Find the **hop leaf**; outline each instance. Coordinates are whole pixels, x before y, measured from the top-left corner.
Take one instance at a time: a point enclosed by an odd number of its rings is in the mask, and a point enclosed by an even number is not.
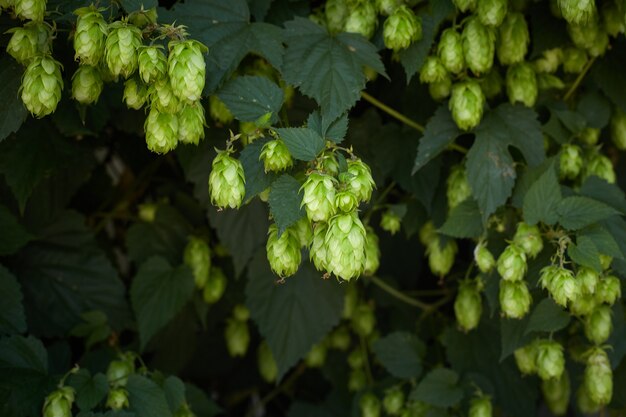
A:
[[[348,281],[359,276],[364,271],[365,261],[366,231],[357,214],[355,212],[346,214],[338,214],[330,219],[328,225],[328,230],[325,237],[325,242],[327,258],[327,266],[328,272],[335,274],[338,278]]]
[[[204,128],[206,123],[205,118],[204,109],[200,102],[197,102],[183,105],[178,117],[179,125],[178,136],[178,140],[183,143],[197,145],[201,139],[203,139],[205,135]]]
[[[43,21],[46,9],[46,0],[15,0],[13,6],[14,4],[14,10],[16,15],[22,20],[27,19],[39,22]]]
[[[301,206],[305,207],[306,212],[309,220],[313,222],[318,221],[328,221],[335,212],[335,179],[328,175],[314,172],[309,175],[301,188],[304,194]]]
[[[474,74],[478,75],[489,72],[493,64],[493,59],[495,47],[495,32],[491,28],[484,25],[475,17],[471,17],[466,23],[462,33],[464,57],[467,66]]]
[[[86,65],[96,66],[100,63],[105,51],[105,45],[108,32],[108,27],[106,22],[98,9],[93,6],[77,9],[74,13],[78,15],[73,43],[75,52],[75,59]]]
[[[213,161],[211,173],[209,177],[209,188],[211,203],[220,208],[239,208],[242,204],[245,193],[245,180],[243,167],[240,161],[233,158],[226,152],[220,152]]]
[[[451,98],[449,102],[449,107],[455,122],[460,129],[465,130],[471,130],[479,124],[482,118],[485,99],[484,95],[479,84],[474,81],[465,81],[453,85]]]
[[[512,65],[518,63],[523,62],[524,58],[527,53],[530,39],[527,23],[523,14],[515,12],[509,13],[499,29],[499,34],[497,46],[497,53],[500,63],[504,65]]]
[[[300,241],[296,231],[290,226],[278,237],[278,228],[274,222],[269,228],[266,247],[267,257],[272,271],[282,278],[288,277],[294,275],[297,271],[301,262]]]
[[[501,25],[508,11],[508,0],[478,0],[477,5],[476,14],[481,23],[486,26],[497,27]]]
[[[28,110],[36,117],[41,118],[54,112],[60,100],[63,87],[63,82],[61,72],[61,63],[48,56],[38,56],[33,58],[24,73],[21,88],[21,99]]]
[[[145,46],[140,48],[138,56],[138,64],[139,74],[142,80],[147,84],[151,84],[164,78],[167,73],[167,59],[159,46]]]
[[[220,100],[217,95],[211,95],[209,98],[209,113],[212,119],[217,123],[224,125],[230,124],[233,121],[234,117],[224,102]]]
[[[204,57],[207,48],[199,42],[194,40],[181,41],[171,42],[169,46],[168,69],[168,73],[174,94],[182,101],[194,102],[200,99],[205,83],[205,77],[206,65]]]
[[[463,52],[462,36],[453,28],[448,28],[441,33],[438,45],[438,55],[442,63],[446,70],[454,74],[460,73],[465,68],[465,62]]]
[[[80,65],[79,67],[72,77],[72,97],[81,104],[91,104],[97,102],[100,95],[103,89],[104,84],[99,69],[96,67],[85,65]]]
[[[399,51],[408,48],[412,43],[421,39],[422,33],[421,19],[409,8],[403,5],[399,7],[385,20],[383,28],[383,39],[386,47],[395,51]]]
[[[532,300],[529,290],[525,281],[514,281],[500,280],[500,286],[499,297],[500,305],[503,315],[510,318],[519,319],[525,316],[529,311]]]
[[[109,25],[109,32],[105,44],[105,60],[108,68],[112,76],[116,78],[121,75],[126,79],[137,70],[138,64],[138,50],[142,43],[142,35],[140,29],[125,22],[121,21],[117,21]]]
[[[166,153],[176,148],[178,141],[178,135],[179,125],[178,118],[175,114],[171,114],[159,111],[157,108],[152,108],[149,113],[144,125],[147,147],[152,151],[158,153]]]
[[[275,139],[269,141],[263,145],[259,158],[259,159],[263,161],[265,172],[279,172],[287,169],[293,166],[293,160],[290,152],[284,142],[280,139]]]

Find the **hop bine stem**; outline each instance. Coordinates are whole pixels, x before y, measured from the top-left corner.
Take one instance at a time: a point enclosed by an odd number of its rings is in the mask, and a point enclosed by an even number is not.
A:
[[[426,303],[409,296],[397,289],[388,284],[381,279],[375,276],[368,277],[371,282],[392,296],[403,302],[407,304],[421,309],[425,311],[425,312],[429,312],[436,309],[440,306],[446,303],[450,298],[450,293],[441,299],[433,303]]]
[[[597,57],[593,56],[587,63],[574,82],[570,88],[566,93],[563,98],[564,102],[569,100],[579,86],[589,70],[595,61]]]

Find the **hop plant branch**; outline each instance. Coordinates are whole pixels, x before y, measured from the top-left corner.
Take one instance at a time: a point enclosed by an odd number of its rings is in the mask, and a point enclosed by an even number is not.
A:
[[[368,277],[373,284],[374,284],[390,295],[403,302],[407,304],[421,309],[425,311],[430,311],[435,309],[449,300],[449,298],[445,297],[433,303],[426,303],[409,296],[399,290],[394,288],[385,282],[381,279],[375,276]]]

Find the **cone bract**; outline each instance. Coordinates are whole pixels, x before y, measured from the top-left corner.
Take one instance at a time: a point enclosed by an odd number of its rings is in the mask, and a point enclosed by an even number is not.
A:
[[[314,227],[312,243],[309,251],[310,259],[313,263],[315,267],[319,271],[325,271],[327,268],[327,252],[325,242],[325,238],[328,227],[326,223],[317,223]]]
[[[504,280],[511,281],[521,281],[526,273],[527,269],[527,262],[526,254],[523,248],[515,244],[511,244],[506,247],[497,260],[497,271]]]
[[[449,77],[446,69],[438,56],[428,56],[425,61],[420,71],[420,81],[423,83],[434,83],[443,81]]]
[[[529,290],[525,281],[513,281],[501,280],[500,285],[499,298],[501,310],[505,317],[519,319],[525,316],[529,311],[532,300]]]
[[[86,65],[80,65],[79,67],[72,77],[72,97],[81,104],[91,104],[97,102],[98,99],[103,89],[104,84],[98,68]]]
[[[182,106],[181,102],[176,95],[170,82],[166,77],[149,86],[148,90],[151,107],[158,109],[160,112],[171,113],[173,114],[179,112]]]
[[[364,202],[369,202],[375,185],[374,181],[371,174],[371,168],[360,159],[354,159],[347,162],[347,174],[349,174],[344,182],[347,186],[348,190],[352,191],[359,201]]]
[[[275,139],[269,141],[263,145],[259,158],[259,159],[263,161],[265,172],[279,172],[287,169],[293,166],[293,159],[289,150],[285,144],[281,139]]]
[[[166,153],[176,148],[178,141],[178,134],[179,126],[178,117],[174,114],[162,112],[155,108],[152,108],[149,113],[144,125],[145,135],[146,142],[148,149],[156,153]]]
[[[483,25],[497,27],[501,25],[508,11],[508,0],[478,0],[476,11],[478,18]]]
[[[448,28],[441,33],[437,49],[439,58],[446,70],[454,74],[460,73],[465,68],[465,63],[463,51],[462,36],[454,28]]]
[[[267,257],[272,271],[282,278],[288,277],[294,275],[297,271],[301,262],[300,242],[297,234],[293,228],[287,227],[279,237],[278,232],[278,228],[276,224],[271,224],[268,233],[268,238],[266,246]]]
[[[153,83],[165,77],[167,73],[167,59],[161,48],[154,46],[145,46],[140,48],[138,56],[138,68],[141,79],[147,84]]]
[[[364,227],[356,212],[351,213],[339,214],[330,219],[328,225],[328,230],[325,237],[325,242],[327,257],[327,270],[342,279],[348,281],[359,276],[363,271],[365,264],[365,248],[366,232]]]
[[[465,131],[470,130],[478,125],[482,119],[485,97],[479,84],[474,81],[465,81],[453,85],[451,96],[449,103],[449,107],[455,122],[460,129]]]
[[[466,23],[462,33],[464,57],[467,66],[474,74],[478,75],[489,72],[493,64],[494,51],[495,47],[495,34],[493,29],[482,24],[476,17],[471,17]]]
[[[142,43],[142,34],[140,29],[136,27],[121,21],[117,21],[109,25],[109,32],[105,44],[105,59],[108,69],[114,77],[122,76],[126,79],[137,70],[138,64],[138,50]]]
[[[245,180],[243,167],[240,161],[232,157],[226,152],[220,152],[215,158],[212,163],[212,170],[209,179],[209,185],[210,197],[212,204],[220,208],[239,208],[242,204],[245,193]]]
[[[499,35],[497,43],[497,53],[498,59],[502,65],[511,65],[522,62],[528,51],[528,46],[530,41],[530,37],[527,23],[523,14],[516,12],[511,12],[506,17],[499,29]]]
[[[188,40],[177,42],[171,42],[169,46],[168,69],[168,73],[174,94],[181,100],[191,102],[199,100],[205,85],[205,79],[206,65],[204,57],[206,47],[199,42],[194,40]]]
[[[17,62],[23,65],[27,65],[38,53],[49,53],[49,32],[45,25],[38,22],[30,22],[21,27],[13,28],[6,32],[12,34],[6,48],[7,53],[13,57]]]
[[[63,83],[61,72],[61,64],[49,56],[36,56],[31,61],[24,73],[20,89],[21,93],[21,98],[25,106],[34,117],[41,118],[54,112],[61,98]]]
[[[196,145],[204,138],[205,134],[204,128],[205,124],[205,119],[204,108],[200,102],[197,102],[189,104],[184,104],[178,116],[179,125],[178,140],[183,143]]]
[[[132,109],[139,110],[146,104],[148,97],[148,90],[146,86],[140,81],[134,78],[131,78],[125,81],[124,86],[123,100],[127,107]]]
[[[396,8],[393,12],[385,21],[383,27],[383,39],[386,47],[395,51],[397,51],[408,48],[412,43],[421,39],[422,35],[422,29],[421,20],[411,9],[403,5]]]
[[[93,6],[77,9],[74,13],[78,15],[74,37],[73,44],[75,52],[75,59],[86,65],[96,66],[100,63],[105,51],[105,45],[108,33],[108,26],[99,10]]]

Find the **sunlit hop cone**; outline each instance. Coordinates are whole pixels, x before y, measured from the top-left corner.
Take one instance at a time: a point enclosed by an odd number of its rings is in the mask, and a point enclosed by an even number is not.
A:
[[[73,43],[75,52],[75,59],[86,65],[97,66],[100,62],[104,54],[105,48],[105,43],[108,32],[108,26],[102,15],[98,9],[92,5],[92,6],[77,9],[74,13],[78,16],[76,26]]]
[[[501,25],[508,11],[508,0],[478,0],[477,5],[476,14],[481,23],[486,26],[497,27]]]
[[[577,178],[580,174],[583,168],[583,162],[582,149],[578,146],[574,144],[562,144],[559,160],[559,174],[562,179],[568,179],[572,180]]]
[[[563,346],[558,342],[551,340],[542,340],[537,343],[536,363],[538,376],[544,380],[554,378],[560,378],[564,371],[565,367],[565,360],[563,350]]]
[[[344,22],[343,29],[345,32],[356,33],[360,34],[369,39],[372,37],[376,28],[377,20],[377,15],[375,6],[373,0],[357,0],[348,7],[348,13]]]
[[[193,103],[188,103],[183,105],[181,110],[178,115],[179,126],[178,135],[178,140],[182,143],[197,145],[205,135],[204,129],[206,123],[204,109],[200,102],[195,102]]]
[[[72,417],[72,407],[75,397],[75,392],[73,388],[67,386],[58,389],[49,394],[44,401],[43,410],[43,417]]]
[[[125,22],[121,21],[117,21],[109,25],[109,32],[105,44],[105,60],[108,68],[112,75],[116,78],[120,76],[127,78],[137,70],[138,64],[138,50],[142,43],[142,34],[140,29]]]
[[[182,106],[181,100],[177,96],[174,91],[173,86],[168,78],[164,78],[149,86],[149,93],[150,105],[154,108],[158,109],[160,112],[171,113],[173,114],[179,112]]]
[[[202,288],[205,286],[208,279],[211,266],[211,251],[206,241],[200,238],[191,236],[185,248],[183,257],[185,265],[186,265],[191,269],[195,283],[198,288]]]
[[[510,65],[522,62],[527,52],[530,39],[527,23],[523,14],[515,12],[511,12],[507,16],[499,29],[499,35],[497,43],[497,56],[501,64],[506,65]]]
[[[209,179],[209,187],[210,197],[212,204],[220,208],[239,208],[242,204],[245,193],[245,180],[243,167],[240,161],[230,156],[227,151],[220,151],[212,162],[212,170]]]
[[[293,159],[289,150],[285,144],[281,139],[275,139],[269,141],[263,145],[259,158],[259,159],[263,161],[265,172],[279,172],[287,169],[293,166]]]
[[[61,72],[61,64],[49,56],[38,56],[33,58],[24,73],[20,89],[21,93],[21,98],[25,106],[31,113],[34,117],[41,118],[54,112],[61,98],[63,83]]]
[[[271,383],[275,381],[278,374],[278,370],[276,362],[269,346],[265,340],[259,345],[257,353],[257,360],[259,372],[261,376],[266,382]]]
[[[124,86],[123,101],[128,107],[132,109],[139,110],[146,104],[149,95],[147,87],[140,81],[135,78],[131,78],[125,81]]]
[[[529,311],[532,300],[529,290],[525,281],[511,281],[501,280],[500,283],[499,299],[502,312],[505,317],[519,319],[525,316]]]
[[[597,12],[595,4],[595,0],[558,0],[558,3],[562,17],[570,23],[584,23],[596,17]]]
[[[486,246],[486,242],[481,242],[475,247],[474,252],[474,259],[479,270],[483,273],[487,273],[491,271],[495,267],[496,263],[493,255]]]
[[[580,284],[582,293],[585,294],[593,295],[596,291],[600,278],[598,272],[590,268],[586,267],[579,267],[576,274],[576,279]]]
[[[616,180],[616,176],[613,165],[610,159],[606,156],[600,153],[592,153],[586,163],[584,170],[584,177],[587,178],[591,176],[596,176],[603,179],[609,183],[615,183]]]
[[[452,94],[449,103],[449,107],[455,122],[459,128],[466,131],[478,126],[482,118],[485,101],[485,97],[479,84],[474,81],[464,81],[453,85],[452,90]]]
[[[600,345],[607,341],[612,331],[612,312],[610,307],[606,305],[600,305],[595,308],[592,313],[585,317],[584,324],[584,331],[587,338],[596,345]]]
[[[174,41],[169,44],[168,73],[174,93],[182,100],[192,102],[200,99],[205,83],[205,79],[206,65],[204,55],[208,50],[202,43],[194,40],[188,40],[184,41]]]
[[[129,395],[128,391],[123,387],[110,389],[108,394],[106,404],[105,406],[110,409],[115,411],[124,409],[129,407]]]
[[[110,362],[106,374],[108,383],[113,387],[122,387],[126,386],[129,376],[135,372],[134,358],[132,354],[122,354],[119,358]]]
[[[560,416],[565,415],[568,407],[571,390],[570,380],[567,371],[562,373],[561,378],[554,378],[543,380],[541,386],[543,395],[546,403],[553,415]]]
[[[389,209],[382,213],[380,224],[381,228],[386,231],[393,235],[399,231],[401,227],[401,219],[396,212],[391,209]]]
[[[370,167],[361,160],[359,159],[353,159],[347,161],[347,174],[346,178],[343,182],[348,186],[347,189],[353,192],[359,201],[363,202],[367,202],[370,200],[375,184],[371,174]]]
[[[423,83],[434,83],[441,82],[449,78],[449,75],[440,58],[436,56],[428,56],[425,61],[420,71],[420,81]]]
[[[597,404],[602,405],[606,405],[610,403],[613,393],[613,378],[611,366],[607,353],[601,348],[594,348],[587,359],[583,382],[591,400]]]
[[[497,268],[498,272],[503,279],[507,281],[521,281],[526,273],[527,269],[527,259],[526,254],[523,248],[515,244],[509,244],[497,259]]]
[[[386,47],[395,51],[397,51],[408,48],[412,43],[421,39],[422,35],[422,30],[421,19],[408,7],[403,5],[399,7],[385,20],[383,28],[383,39]]]
[[[98,68],[86,65],[80,65],[79,67],[72,77],[72,97],[81,104],[91,104],[97,102],[98,99],[103,89],[104,84]]]
[[[39,22],[43,21],[46,10],[46,0],[15,0],[13,4],[15,13],[17,17],[23,20],[26,19],[35,21]]]
[[[477,5],[477,0],[452,0],[455,5],[461,12],[474,11]]]
[[[366,229],[365,262],[364,270],[364,274],[368,276],[374,275],[377,271],[379,267],[380,263],[380,257],[381,255],[379,245],[379,239],[375,232],[371,227],[367,226]]]
[[[363,417],[379,417],[381,414],[381,403],[379,398],[373,393],[368,392],[361,396],[359,401],[360,415]]]
[[[434,275],[443,276],[447,275],[450,271],[453,265],[458,248],[456,242],[452,239],[447,240],[443,247],[440,244],[440,239],[436,238],[428,246],[426,251],[428,256],[429,268]]]
[[[204,301],[208,304],[213,304],[219,301],[222,297],[225,291],[227,284],[227,279],[222,269],[218,267],[212,266],[209,273],[208,279],[203,289],[203,297]]]
[[[617,148],[621,150],[626,150],[626,114],[619,107],[615,107],[612,114],[611,121],[611,137],[612,141]]]
[[[18,62],[23,65],[28,65],[31,59],[41,53],[49,53],[49,37],[50,33],[45,24],[38,22],[30,22],[21,27],[16,27],[11,29],[6,32],[12,34],[6,49],[7,53],[13,57]]]
[[[297,271],[301,262],[301,257],[300,242],[296,231],[291,227],[286,228],[280,236],[278,234],[278,226],[274,223],[269,226],[268,237],[266,247],[267,257],[272,271],[282,278],[288,277],[294,275]]]
[[[353,213],[339,214],[331,218],[328,224],[328,230],[325,237],[325,242],[327,257],[327,268],[329,272],[344,280],[348,281],[359,276],[364,271],[365,261],[366,231],[356,212]]]
[[[536,373],[537,370],[536,365],[537,345],[536,341],[515,350],[514,353],[514,357],[518,368],[523,375],[528,375]]]
[[[471,17],[467,21],[462,33],[464,57],[467,66],[474,74],[479,75],[489,72],[493,64],[493,60],[495,49],[495,33],[493,29],[484,25],[475,17]]]
[[[490,397],[486,396],[482,396],[480,397],[476,397],[471,400],[470,405],[468,417],[491,417],[493,414],[493,409]]]
[[[311,223],[307,217],[305,215],[292,226],[298,237],[299,242],[301,247],[307,247],[311,244],[313,237],[313,229]]]
[[[609,275],[602,278],[598,284],[595,295],[598,302],[613,305],[617,300],[621,298],[621,281],[615,275]]]
[[[155,45],[151,45],[149,46],[143,46],[139,49],[138,60],[138,64],[139,74],[141,78],[146,84],[150,84],[162,79],[167,75],[167,58],[160,47]]]
[[[528,257],[535,258],[543,249],[543,242],[539,228],[535,225],[529,225],[523,222],[517,224],[516,232],[513,238],[513,242],[517,245],[522,248]]]
[[[234,118],[232,114],[226,105],[220,100],[218,96],[214,95],[209,97],[209,113],[212,119],[217,123],[224,125],[226,125],[232,122]]]
[[[335,211],[338,213],[349,213],[354,211],[357,209],[359,202],[357,198],[352,191],[348,190],[344,190],[336,193],[335,202]]]
[[[462,37],[454,28],[448,28],[441,33],[437,49],[440,60],[443,65],[449,73],[458,74],[465,68],[465,62],[463,52]]]
[[[556,303],[562,306],[566,307],[569,302],[575,302],[582,292],[581,285],[579,281],[575,277],[571,270],[554,265],[546,267],[541,270],[540,283],[542,287],[547,289]]]
[[[326,271],[327,267],[327,252],[325,242],[326,233],[328,229],[327,223],[317,223],[314,227],[313,233],[313,237],[310,249],[309,248],[310,259],[313,263],[315,267],[318,271]]]
[[[471,196],[471,189],[467,177],[466,171],[462,165],[455,165],[451,170],[447,180],[447,188],[446,192],[449,208],[452,209]]]
[[[250,335],[247,322],[238,320],[234,318],[229,318],[225,330],[225,337],[227,349],[231,357],[238,357],[245,356],[250,342]]]
[[[512,104],[519,102],[523,103],[525,106],[530,107],[534,106],[538,95],[538,87],[536,75],[532,66],[528,63],[520,63],[512,66],[507,70],[506,81],[507,93],[509,100]]]
[[[301,189],[303,193],[303,199],[301,204],[305,209],[309,220],[313,222],[320,221],[328,221],[335,211],[335,186],[336,180],[332,177],[328,175],[316,172],[312,172],[308,176]]]
[[[156,153],[166,153],[176,148],[178,141],[178,132],[179,126],[178,117],[174,114],[162,112],[152,107],[144,124],[146,142],[148,149]]]
[[[479,278],[475,280],[465,280],[460,283],[457,295],[454,304],[454,310],[457,322],[460,328],[466,332],[472,330],[478,326],[482,312],[482,300],[481,295],[482,283]]]

